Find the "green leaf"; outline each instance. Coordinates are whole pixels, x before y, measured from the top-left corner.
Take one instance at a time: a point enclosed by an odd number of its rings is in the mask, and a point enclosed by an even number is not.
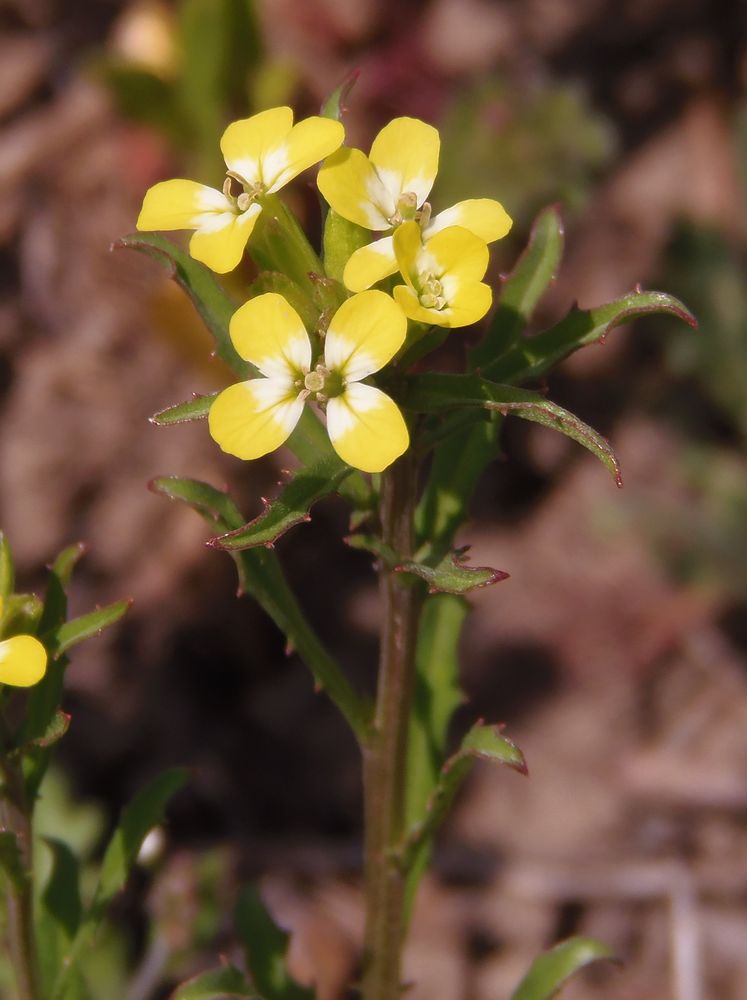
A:
[[[523,774],[528,772],[523,754],[513,742],[502,734],[502,726],[491,726],[476,724],[469,731],[464,738],[458,751],[450,757],[442,767],[438,781],[425,811],[414,823],[403,846],[403,863],[407,871],[420,864],[421,853],[428,850],[432,838],[448,812],[457,793],[477,759],[503,764]]]
[[[255,377],[259,374],[257,370],[238,356],[229,337],[229,322],[237,306],[221,287],[211,272],[170,241],[156,233],[135,233],[118,240],[112,245],[112,249],[129,248],[142,252],[158,260],[167,270],[170,276],[185,290],[215,341],[216,355],[230,367],[240,379]]]
[[[241,971],[231,964],[199,974],[178,987],[171,996],[170,1000],[228,1000],[228,998],[238,998],[242,1000],[259,1000],[258,996]]]
[[[16,891],[22,891],[26,884],[28,876],[25,867],[22,854],[15,833],[9,830],[1,830],[0,835],[0,868]]]
[[[516,383],[540,377],[580,347],[603,340],[612,329],[641,317],[658,314],[672,315],[695,327],[698,322],[681,301],[666,293],[634,291],[608,304],[589,310],[581,310],[574,307],[562,321],[555,326],[532,337],[524,339],[497,361],[482,368],[482,374],[494,380]]]
[[[71,716],[57,708],[45,732],[32,741],[32,745],[44,748],[47,748],[53,745],[63,738],[70,726]]]
[[[336,491],[341,481],[352,471],[336,457],[332,459],[325,459],[315,465],[303,467],[296,472],[274,500],[264,500],[265,508],[260,515],[240,528],[211,539],[208,544],[229,551],[243,550],[262,545],[272,546],[277,539],[293,526],[310,520],[309,510],[312,505],[320,499]]]
[[[372,243],[372,232],[342,217],[330,207],[326,214],[323,236],[323,248],[324,266],[327,276],[342,283],[344,269],[350,257],[355,250]]]
[[[566,980],[577,971],[591,963],[603,959],[614,959],[613,953],[608,946],[591,938],[583,937],[574,937],[557,945],[534,960],[529,971],[512,995],[511,1000],[550,1000],[555,997]]]
[[[462,596],[472,590],[492,585],[509,577],[507,573],[487,567],[468,566],[464,561],[468,546],[450,552],[440,560],[432,564],[415,560],[407,560],[398,564],[395,568],[397,572],[413,574],[424,580],[428,584],[429,594],[442,593]]]
[[[219,392],[215,392],[205,395],[195,395],[193,399],[168,407],[156,413],[150,418],[150,422],[158,426],[167,426],[207,418],[210,408]]]
[[[4,603],[2,619],[3,634],[5,638],[20,634],[37,634],[43,611],[43,604],[35,594],[11,594]]]
[[[427,374],[410,378],[407,404],[410,408],[423,412],[437,412],[453,407],[479,407],[506,415],[512,414],[548,427],[564,434],[591,451],[612,474],[618,486],[622,485],[619,463],[608,441],[573,414],[535,392],[490,382],[478,376]]]
[[[285,635],[290,647],[294,648],[310,670],[317,685],[324,689],[343,714],[359,740],[364,737],[371,713],[368,704],[358,697],[339,666],[310,626],[287,583],[275,552],[263,548],[230,553],[236,564],[242,592],[251,594]],[[212,529],[225,533],[242,527],[244,519],[230,498],[224,493],[207,484],[177,477],[164,477],[152,481],[150,488],[155,492],[187,504],[203,516]]]
[[[132,600],[120,600],[102,608],[98,608],[93,611],[65,623],[58,628],[49,638],[50,647],[55,657],[60,657],[75,645],[87,639],[98,635],[106,628],[114,624],[122,618],[132,605]]]
[[[50,838],[45,841],[52,854],[52,869],[48,880],[39,900],[36,931],[41,972],[45,995],[50,992],[62,967],[63,959],[77,932],[82,915],[79,863],[67,844],[57,839]],[[76,992],[69,988],[68,994]]]
[[[246,956],[246,965],[258,990],[266,1000],[312,1000],[313,991],[302,987],[291,978],[286,967],[286,957],[289,935],[278,927],[264,905],[257,889],[251,885],[242,890],[237,906],[236,915],[237,928]]]
[[[360,75],[360,69],[355,69],[348,73],[341,83],[326,99],[321,106],[320,113],[321,116],[341,121],[344,113],[348,110],[346,102],[352,89],[356,83]]]
[[[440,594],[427,598],[424,602],[420,619],[416,652],[416,672],[407,748],[407,779],[405,810],[405,828],[410,829],[422,816],[437,784],[441,766],[445,758],[447,734],[453,713],[462,701],[459,679],[458,642],[469,607],[464,599],[450,595]],[[406,892],[409,910],[414,900],[415,891],[429,859],[429,849],[423,849],[418,856],[418,863],[408,871]]]
[[[67,547],[60,552],[51,566],[44,603],[44,608],[39,627],[40,634],[44,635],[48,632],[59,627],[65,620],[67,613],[67,589],[71,581],[73,572],[78,562],[85,553],[87,547],[82,543],[77,543]]]
[[[14,564],[10,545],[4,532],[0,531],[0,597],[4,601],[13,592],[15,580]]]
[[[323,268],[321,262],[294,214],[276,194],[265,194],[258,199],[263,209],[257,219],[248,247],[250,255],[260,269],[264,271],[278,272],[287,276],[306,292],[313,294],[312,274],[323,275]]]
[[[470,354],[470,368],[481,370],[495,362],[500,357],[517,341],[524,331],[540,299],[554,278],[562,256],[563,248],[563,224],[555,206],[549,206],[538,215],[532,227],[529,242],[513,270],[504,283],[497,308],[485,338]]]
[[[52,1000],[63,1000],[70,979],[76,973],[82,953],[91,944],[97,929],[111,903],[124,886],[144,839],[151,829],[162,822],[167,803],[188,779],[185,769],[172,769],[159,775],[137,794],[126,810],[105,851],[92,901],[85,913],[58,974],[52,995]]]

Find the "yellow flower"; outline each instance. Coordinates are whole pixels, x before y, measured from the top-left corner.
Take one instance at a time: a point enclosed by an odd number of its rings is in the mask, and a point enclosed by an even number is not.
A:
[[[235,268],[241,260],[245,246],[261,211],[260,199],[262,195],[275,193],[301,172],[337,149],[343,141],[344,129],[340,123],[327,118],[311,117],[293,125],[293,113],[290,107],[278,107],[230,124],[223,134],[220,145],[228,170],[222,192],[190,180],[174,179],[159,183],[148,189],[137,223],[137,230],[196,230],[190,241],[190,254],[216,272],[225,273]]]
[[[408,317],[418,322],[447,327],[463,327],[476,322],[486,314],[492,302],[492,289],[481,280],[487,268],[489,255],[485,242],[466,229],[457,226],[446,228],[424,242],[419,226],[414,222],[406,222],[395,231],[393,241],[398,266],[407,284],[396,286],[393,291],[394,298]]]
[[[17,635],[0,642],[0,684],[22,687],[29,687],[40,681],[46,672],[47,654],[44,645],[32,635]],[[0,618],[3,611],[3,600],[0,596]]]
[[[326,408],[327,428],[334,449],[345,463],[366,472],[381,472],[409,447],[409,437],[405,421],[393,400],[382,391],[361,381],[387,364],[405,341],[407,320],[393,300],[381,291],[367,291],[347,299],[332,317],[324,339],[323,356],[314,362],[311,340],[299,316],[279,293],[265,293],[245,303],[232,317],[229,334],[240,357],[257,367],[263,376],[236,384],[220,393],[209,409],[209,432],[224,451],[242,459],[255,459],[272,451],[284,443],[300,419],[306,399],[314,400]]]
[[[352,222],[375,231],[390,231],[409,220],[418,221],[426,240],[448,227],[461,226],[488,243],[507,235],[513,222],[499,202],[491,199],[471,199],[460,202],[431,218],[431,205],[426,201],[436,177],[441,140],[436,129],[417,119],[399,118],[389,123],[375,138],[368,158],[359,150],[344,146],[326,160],[319,172],[318,185],[323,196],[337,213]],[[346,287],[355,292],[365,289],[397,271],[397,265],[392,236],[388,235],[355,251],[346,265],[343,277]]]

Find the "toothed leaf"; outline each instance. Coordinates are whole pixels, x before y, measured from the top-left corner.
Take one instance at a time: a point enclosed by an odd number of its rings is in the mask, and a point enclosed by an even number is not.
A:
[[[168,426],[207,418],[211,406],[218,393],[214,392],[206,395],[197,395],[192,399],[166,408],[156,413],[150,418],[151,422],[158,426]]]

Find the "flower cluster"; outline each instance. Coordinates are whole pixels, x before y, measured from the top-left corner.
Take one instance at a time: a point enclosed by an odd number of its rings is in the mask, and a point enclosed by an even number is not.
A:
[[[307,330],[297,311],[281,295],[271,291],[257,296],[238,309],[230,324],[230,337],[239,355],[258,370],[260,376],[230,387],[216,397],[209,414],[210,433],[223,450],[242,459],[255,459],[279,447],[293,431],[308,400],[324,409],[332,445],[345,463],[367,472],[381,472],[409,447],[407,424],[395,402],[379,388],[364,381],[381,370],[429,327],[459,328],[478,322],[490,308],[493,293],[483,280],[489,261],[487,244],[506,235],[512,221],[499,203],[490,199],[466,199],[434,215],[428,198],[437,173],[441,141],[435,128],[414,118],[396,118],[380,131],[368,154],[343,145],[344,127],[336,120],[313,116],[294,125],[291,108],[275,108],[229,125],[220,142],[227,169],[222,192],[183,178],[161,182],[147,192],[137,225],[140,230],[191,230],[190,255],[220,274],[236,268],[268,199],[306,168],[322,161],[317,187],[333,211],[344,220],[380,236],[349,254],[342,276],[346,298],[331,317],[324,310],[318,329]],[[382,281],[386,290],[371,290]]]
[[[20,634],[0,641],[0,684],[18,687],[31,687],[40,681],[46,672],[47,654],[44,645],[32,635]],[[4,609],[4,601],[0,596],[0,622],[2,622]]]

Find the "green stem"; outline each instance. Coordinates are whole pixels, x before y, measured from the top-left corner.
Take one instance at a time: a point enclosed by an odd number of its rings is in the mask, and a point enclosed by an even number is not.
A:
[[[366,827],[365,867],[366,889],[366,923],[362,988],[363,1000],[396,1000],[401,994],[400,962],[405,926],[405,898],[406,874],[396,856],[404,835],[407,740],[415,669],[416,634],[421,601],[420,587],[382,564],[380,575],[383,618],[376,711],[370,737],[364,751],[364,772]],[[382,474],[381,489],[382,541],[402,558],[411,556],[414,544],[413,520],[416,494],[415,466],[411,451]]]
[[[7,879],[6,899],[7,903],[7,930],[9,950],[16,980],[18,1000],[41,1000],[34,932],[32,870],[32,836],[30,811],[27,806],[22,774],[19,767],[15,767],[6,761],[2,765],[3,779],[3,797],[0,801],[0,827],[14,833],[20,851],[24,875],[23,879]]]

